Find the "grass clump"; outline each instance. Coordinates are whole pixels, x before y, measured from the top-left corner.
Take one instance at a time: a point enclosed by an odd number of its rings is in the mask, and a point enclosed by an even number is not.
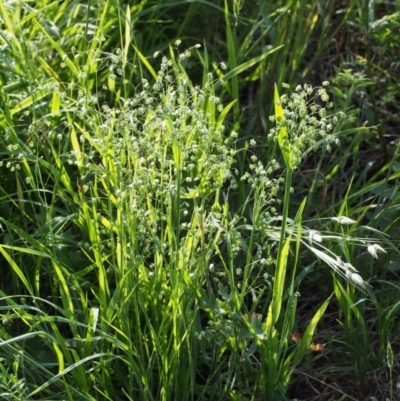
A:
[[[280,166],[274,160],[265,167],[253,157],[250,172],[241,177],[235,172],[236,132],[224,136],[224,118],[231,105],[224,107],[215,93],[213,73],[209,73],[203,89],[192,85],[180,63],[191,51],[187,50],[169,58],[161,56],[161,67],[153,84],[144,79],[132,98],[120,99],[121,108],[111,107],[77,83],[69,82],[67,91],[60,93],[57,84],[53,88],[53,121],[45,116],[30,123],[27,131],[32,133],[29,144],[21,141],[13,127],[9,127],[9,139],[12,143],[12,159],[18,152],[19,168],[30,197],[24,210],[38,206],[47,210],[46,228],[41,227],[38,218],[36,233],[19,229],[6,219],[1,220],[8,230],[17,230],[13,244],[1,249],[25,287],[26,303],[18,306],[18,313],[8,314],[8,319],[19,322],[17,338],[4,328],[8,358],[13,357],[23,342],[41,342],[53,357],[54,363],[51,368],[30,356],[24,365],[35,366],[43,380],[33,377],[28,398],[40,394],[54,394],[58,387],[68,398],[133,399],[220,399],[245,391],[241,384],[245,383],[254,398],[260,391],[270,397],[283,396],[294,368],[304,357],[316,326],[328,304],[324,302],[306,329],[300,346],[289,352],[288,338],[293,328],[298,294],[295,287],[296,270],[287,268],[291,236],[302,237],[301,209],[292,225],[297,233],[286,237],[291,175],[308,146],[316,147],[316,129],[329,144],[332,129],[324,108],[305,102],[306,95],[312,93],[311,86],[293,94],[285,109],[286,97],[276,101],[277,137],[287,164],[286,180],[268,178]],[[268,240],[267,229],[281,181],[286,184],[281,233],[275,250],[261,245]],[[252,192],[250,204],[252,225],[239,216],[237,206],[229,201],[229,194],[237,188],[239,179],[248,181]],[[5,310],[15,310],[14,297],[4,296]],[[23,267],[32,256],[38,257],[33,273]],[[51,127],[42,142],[37,135],[37,126]],[[36,279],[39,269],[46,272],[47,284]],[[43,284],[50,293],[51,302],[41,297]],[[318,89],[318,94],[327,102],[325,89]],[[270,264],[270,268],[263,272],[255,267]],[[43,190],[51,192],[52,196],[40,196]],[[8,252],[22,254],[14,259]],[[258,254],[254,258],[252,250],[258,247]],[[34,174],[39,164],[41,175]],[[290,276],[288,291],[284,286]],[[81,268],[73,262],[79,258]],[[248,382],[249,370],[254,378]],[[58,211],[64,209],[61,219]]]
[[[224,145],[222,120],[218,113],[224,111],[213,91],[213,79],[210,73],[204,89],[192,86],[187,76],[178,69],[178,60],[162,58],[157,78],[151,86],[145,79],[133,98],[124,100],[123,108],[113,108],[103,104],[83,87],[71,82],[67,91],[58,95],[61,100],[57,124],[46,134],[45,143],[24,144],[11,126],[9,131],[14,152],[20,152],[21,170],[32,197],[41,193],[42,177],[46,176],[46,189],[55,195],[48,200],[44,197],[35,202],[48,211],[46,241],[39,220],[37,233],[19,231],[14,245],[7,248],[29,255],[39,253],[51,263],[37,265],[37,269],[45,269],[51,277],[48,284],[53,298],[61,300],[59,306],[50,305],[64,316],[66,327],[62,335],[55,326],[39,323],[40,318],[30,315],[35,325],[43,325],[63,344],[57,354],[61,365],[64,358],[78,369],[84,359],[96,360],[92,377],[89,381],[81,369],[75,378],[80,384],[72,391],[66,386],[72,397],[89,392],[95,387],[98,394],[115,399],[124,395],[113,384],[115,377],[121,377],[129,389],[128,396],[135,399],[187,399],[193,392],[196,374],[193,353],[195,329],[200,322],[196,305],[201,291],[198,283],[208,282],[209,296],[212,290],[208,275],[208,265],[220,233],[218,228],[222,217],[219,201],[222,187],[231,181],[235,150]],[[12,266],[25,285],[31,303],[37,303],[43,281],[35,283],[35,277],[13,261]],[[34,134],[38,125],[50,126],[52,122],[45,117],[31,122],[29,130]],[[46,382],[32,391],[31,395],[38,393],[57,380],[48,377]],[[60,225],[58,211],[64,203],[69,205]],[[72,261],[77,257],[85,267],[77,270]],[[72,244],[75,249],[73,258],[65,258]],[[35,177],[35,168],[39,163],[43,175]],[[94,379],[103,369],[108,370],[103,379]],[[75,341],[75,349],[69,350],[68,341]],[[190,55],[188,50],[179,55],[180,60]],[[10,221],[2,220],[9,230],[12,226]],[[102,338],[93,339],[97,328]],[[60,366],[58,379],[66,374]],[[32,323],[27,323],[26,331],[32,330]],[[48,336],[46,345],[51,346],[52,341]],[[59,237],[65,233],[70,241]]]
[[[249,57],[263,36],[247,47],[264,25],[258,23],[237,49],[238,33],[227,3],[217,9],[225,18],[230,70],[198,44],[181,51],[180,39],[156,52],[154,61],[142,54],[134,40],[131,19],[142,11],[126,9],[119,19],[120,37],[114,47],[115,31],[103,32],[122,10],[114,4],[106,21],[106,6],[87,7],[87,24],[77,26],[78,38],[54,37],[50,16],[61,23],[63,16],[52,6],[47,17],[37,22],[30,18],[22,20],[32,31],[14,29],[6,8],[0,8],[10,35],[3,37],[4,57],[16,60],[16,69],[4,74],[4,106],[0,121],[5,133],[0,142],[2,156],[1,251],[3,264],[0,311],[2,317],[0,351],[2,362],[1,396],[8,399],[131,400],[235,400],[252,399],[285,400],[302,372],[306,376],[315,355],[336,355],[332,344],[340,343],[364,384],[368,378],[368,351],[374,335],[367,336],[366,296],[380,313],[377,318],[385,338],[380,341],[374,367],[382,354],[387,356],[391,382],[395,368],[385,315],[368,284],[371,274],[354,262],[363,246],[375,258],[386,238],[376,229],[369,230],[383,239],[379,244],[358,235],[367,211],[352,219],[349,196],[331,213],[337,217],[306,220],[307,198],[295,204],[294,194],[300,188],[296,179],[312,150],[326,156],[337,151],[345,114],[337,112],[327,93],[328,81],[321,86],[284,84],[284,88],[296,87],[291,94],[279,96],[277,85],[269,101],[275,110],[268,123],[274,124],[265,138],[243,137],[240,132],[245,113],[239,107],[240,74],[266,61],[279,47],[265,48],[261,55]],[[326,326],[326,310],[336,307],[343,311],[343,340],[332,334],[330,344],[323,344],[316,325]],[[305,319],[300,316],[303,290],[310,291],[319,288]],[[189,70],[195,67],[197,80],[200,65],[201,85],[193,84]],[[283,17],[282,31],[291,17],[282,7],[276,15]],[[239,25],[242,4],[235,1],[234,20]],[[50,51],[35,59],[30,52],[43,46]],[[297,52],[293,65],[299,65],[304,50]],[[314,256],[332,269],[327,275]],[[261,67],[257,67],[249,79],[258,79]],[[279,163],[278,146],[282,152],[284,165]],[[84,9],[63,3],[78,13]],[[251,59],[239,65],[240,57]],[[21,75],[21,85],[12,84]],[[387,315],[394,320],[393,307]],[[303,15],[300,4],[295,14]],[[281,82],[284,69],[278,70]],[[189,7],[196,12],[197,3]]]

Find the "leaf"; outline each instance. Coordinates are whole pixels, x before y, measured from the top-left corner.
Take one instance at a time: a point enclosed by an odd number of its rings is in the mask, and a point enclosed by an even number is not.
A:
[[[1,244],[0,246],[0,252],[4,257],[16,274],[20,279],[25,286],[26,288],[33,297],[34,293],[30,283],[20,267],[16,264],[14,260],[4,248]]]
[[[36,102],[51,93],[52,92],[48,89],[41,89],[30,96],[21,101],[21,102],[12,109],[10,111],[11,115],[13,115],[20,111],[21,111],[30,106],[35,102]]]
[[[239,74],[245,71],[251,67],[264,59],[271,54],[276,51],[283,46],[284,45],[276,47],[275,48],[271,50],[244,63],[238,66],[224,75],[222,79],[223,81],[227,81]]]
[[[64,63],[68,66],[77,79],[79,79],[79,72],[76,66],[75,65],[67,55],[61,48],[51,37],[43,27],[34,19],[35,20],[33,20],[36,25],[43,33],[47,38],[52,45],[53,47],[58,53],[62,59]]]
[[[153,77],[155,79],[157,79],[157,74],[151,65],[143,54],[139,51],[137,47],[133,45],[134,48],[139,57],[142,62],[146,67]]]
[[[129,47],[131,40],[130,32],[131,28],[131,17],[130,8],[128,4],[127,8],[125,24],[125,44],[123,52],[122,63],[122,67],[125,68],[127,61],[129,49]]]
[[[222,298],[226,300],[230,300],[231,298],[231,294],[229,292],[229,288],[225,286],[224,286],[220,283],[219,282],[218,287],[219,287],[218,292],[222,297]]]
[[[276,121],[278,125],[280,125],[278,136],[278,142],[284,158],[287,168],[291,169],[293,168],[290,155],[290,148],[289,139],[286,127],[283,124],[285,120],[283,109],[281,105],[279,93],[276,84],[274,86],[274,93],[275,115]]]
[[[279,259],[277,262],[277,267],[275,275],[275,280],[273,290],[272,301],[269,307],[268,315],[266,325],[268,331],[273,328],[280,316],[281,309],[283,297],[283,292],[286,275],[287,261],[290,248],[291,236],[290,234],[283,246],[281,254]]]
[[[320,307],[315,314],[308,325],[303,335],[302,339],[295,355],[293,365],[293,370],[298,365],[304,356],[308,348],[310,348],[313,334],[318,323],[324,314],[329,302],[332,294]]]

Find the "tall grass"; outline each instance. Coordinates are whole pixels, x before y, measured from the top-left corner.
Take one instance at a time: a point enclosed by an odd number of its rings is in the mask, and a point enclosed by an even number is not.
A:
[[[393,172],[380,182],[371,177],[367,188],[360,189],[361,179],[328,210],[336,219],[309,220],[307,198],[296,202],[291,193],[297,189],[296,174],[312,150],[339,152],[333,143],[363,129],[348,129],[349,119],[333,111],[325,87],[293,86],[295,67],[281,97],[276,86],[263,101],[275,109],[262,139],[243,135],[242,124],[251,124],[242,108],[240,97],[244,86],[275,69],[275,82],[282,83],[286,71],[279,67],[279,54],[289,56],[285,31],[295,38],[291,18],[301,24],[306,11],[312,7],[312,29],[317,26],[318,15],[333,16],[329,10],[321,14],[316,5],[295,4],[295,13],[289,13],[290,1],[275,11],[262,8],[254,14],[239,2],[193,2],[185,10],[182,3],[141,2],[131,7],[116,3],[42,2],[32,8],[27,4],[1,3],[0,10],[6,30],[2,37],[2,139],[1,226],[2,282],[1,291],[0,395],[3,399],[96,400],[284,400],[304,361],[309,364],[314,351],[325,347],[314,339],[334,298],[343,314],[343,353],[353,352],[349,363],[365,385],[371,366],[379,370],[385,357],[393,383],[393,352],[396,335],[394,327],[396,303],[382,306],[375,293],[361,277],[373,276],[366,266],[358,272],[352,264],[362,246],[375,257],[381,249],[359,230],[379,236],[382,244],[397,250],[377,228],[361,225],[372,208],[352,202],[384,185],[389,193],[378,195],[379,211],[371,221],[382,222],[385,211],[395,217],[397,192],[390,186],[399,176],[393,169],[395,158],[385,168]],[[199,10],[223,29],[226,40],[226,64],[203,39],[188,46],[181,42]],[[332,269],[332,275],[302,324],[298,305],[302,292],[319,281],[316,258]],[[140,34],[135,28],[146,18],[162,21],[174,10],[184,21],[172,41],[168,33],[153,35],[150,28]],[[373,363],[368,357],[374,336],[368,328],[367,302],[377,310],[376,329],[382,335]],[[350,98],[363,84],[346,72],[353,85],[346,94],[333,87],[341,108],[352,113]],[[301,65],[305,49],[296,41],[293,66]],[[269,48],[262,45],[263,40],[277,38]],[[386,209],[383,205],[389,194],[392,200]],[[358,222],[348,218],[359,212]],[[243,35],[239,27],[248,26]]]

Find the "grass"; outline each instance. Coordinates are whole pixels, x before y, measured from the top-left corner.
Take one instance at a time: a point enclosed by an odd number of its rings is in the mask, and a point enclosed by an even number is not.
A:
[[[389,30],[398,26],[398,8],[382,2],[351,2],[343,9],[334,2],[297,2],[278,0],[253,7],[242,1],[141,2],[130,5],[114,1],[80,2],[42,0],[35,3],[0,2],[0,13],[4,29],[0,37],[1,123],[0,248],[2,269],[0,275],[0,398],[10,400],[281,400],[398,399],[398,244],[399,196],[398,141],[395,136],[398,80],[395,67],[398,43]]]

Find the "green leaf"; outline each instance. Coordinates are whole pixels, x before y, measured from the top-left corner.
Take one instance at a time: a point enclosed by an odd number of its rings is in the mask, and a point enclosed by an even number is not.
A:
[[[136,46],[133,45],[133,46],[141,61],[146,67],[153,77],[155,79],[157,79],[157,74],[151,65],[146,58],[139,50]]]
[[[47,38],[52,45],[53,47],[58,53],[62,59],[64,63],[68,66],[77,79],[79,79],[79,73],[78,69],[72,61],[56,42],[55,42],[43,27],[35,20],[33,20],[36,25],[42,32]]]
[[[0,245],[0,252],[4,257],[25,286],[26,288],[32,296],[34,295],[33,290],[30,283],[25,275],[21,269],[15,262],[11,256],[9,254],[3,247],[3,245]]]
[[[271,54],[276,51],[283,46],[284,45],[276,47],[275,48],[271,50],[244,63],[238,66],[223,76],[222,79],[223,81],[227,81],[245,71],[261,61]],[[217,84],[216,87],[218,86]]]
[[[37,102],[38,101],[52,92],[48,89],[43,89],[36,92],[30,96],[21,101],[21,102],[12,109],[10,111],[11,115],[13,115],[20,111],[21,111],[30,106],[35,102]]]
[[[129,47],[131,40],[131,14],[129,5],[128,4],[127,8],[125,24],[125,44],[123,52],[122,63],[122,67],[125,68],[127,61],[129,49]]]
[[[314,335],[315,329],[318,323],[323,316],[328,305],[332,294],[320,307],[317,311],[308,325],[304,333],[294,358],[293,369],[298,365],[303,358],[308,348],[311,343],[313,335]]]
[[[276,121],[280,126],[278,137],[278,142],[280,147],[283,154],[284,160],[287,168],[291,169],[293,168],[290,155],[290,146],[289,139],[286,127],[282,125],[284,123],[285,119],[282,106],[280,100],[279,93],[276,84],[274,86],[274,93],[275,115]]]
[[[283,295],[283,291],[286,275],[287,261],[290,249],[291,235],[290,235],[285,242],[285,243],[280,254],[280,258],[277,262],[277,267],[275,275],[275,280],[274,284],[273,291],[272,301],[270,305],[267,320],[267,328],[269,329],[273,328],[273,327],[279,318],[281,310]]]

